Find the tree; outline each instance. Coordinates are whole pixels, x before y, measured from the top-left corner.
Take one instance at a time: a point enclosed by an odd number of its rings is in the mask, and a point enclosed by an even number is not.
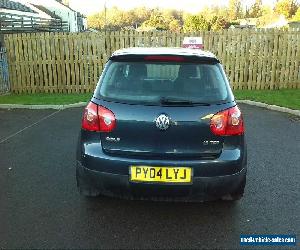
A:
[[[299,6],[299,4],[297,4],[296,0],[279,0],[276,4],[274,10],[277,13],[283,15],[287,18],[289,19],[290,18],[295,14]]]
[[[207,6],[202,9],[199,14],[204,16],[207,20],[211,20],[216,16],[220,16],[226,18],[224,19],[228,19],[228,8],[224,7],[217,6],[211,5],[213,6],[207,7]]]
[[[263,12],[262,5],[262,0],[256,0],[254,4],[250,7],[249,12],[249,17],[254,18],[258,18],[258,17],[262,16]]]
[[[250,11],[248,7],[246,5],[245,14],[245,18],[249,18],[250,16]],[[252,7],[252,6],[251,5],[251,7]]]
[[[142,27],[150,27],[154,28],[158,30],[168,30],[168,22],[167,22],[165,17],[160,13],[156,11],[152,13],[150,19],[146,20],[142,25]]]
[[[183,28],[185,32],[203,31],[208,30],[209,30],[210,26],[209,22],[205,19],[203,15],[188,15],[185,19]]]
[[[278,20],[279,16],[276,12],[275,14],[273,10],[270,6],[263,6],[262,9],[262,16],[258,18],[258,22],[256,23],[257,27],[263,27],[273,22],[276,22]]]
[[[169,30],[175,32],[179,32],[181,29],[180,21],[176,19],[173,19],[169,24]]]
[[[300,21],[300,6],[297,11],[293,17],[293,19],[291,20],[296,21]]]
[[[105,12],[104,10],[99,13],[94,15],[88,16],[88,21],[89,27],[96,29],[116,30],[120,30],[125,28],[128,29],[132,29],[139,25],[150,17],[150,10],[147,10],[142,8],[138,8],[133,10],[127,11],[122,10],[116,7],[114,7],[106,10],[106,19],[105,16]]]
[[[218,31],[223,29],[228,28],[229,24],[226,19],[227,18],[225,18],[221,16],[215,16],[211,19],[210,24],[210,29],[214,31]]]
[[[182,11],[178,11],[173,9],[164,9],[166,10],[162,10],[161,13],[164,17],[167,17],[165,18],[170,20],[170,21],[175,19],[179,21],[180,25],[184,24],[183,23],[183,13]]]
[[[104,12],[101,12],[93,15],[91,15],[87,17],[88,25],[90,27],[96,29],[102,29],[104,27],[105,23],[105,19]]]
[[[142,25],[142,23],[149,19],[151,16],[151,9],[150,9],[143,7],[138,7],[129,11],[129,13],[132,17],[133,19],[133,23],[135,27]]]
[[[158,30],[167,30],[176,31],[174,32],[180,31],[182,24],[182,14],[179,12],[175,10],[164,10],[154,9],[151,14],[150,18],[148,20],[144,21],[141,27],[145,29],[150,28],[154,28]]]
[[[242,18],[243,14],[241,0],[229,0],[228,15],[228,17],[231,21],[234,20],[241,18]]]

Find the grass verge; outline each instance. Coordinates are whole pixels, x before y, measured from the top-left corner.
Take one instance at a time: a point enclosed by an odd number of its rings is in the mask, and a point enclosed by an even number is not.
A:
[[[285,89],[283,90],[235,90],[234,93],[235,97],[238,101],[240,99],[247,100],[251,100],[265,103],[269,104],[276,105],[293,109],[297,109],[300,110],[300,89]]]
[[[283,90],[235,90],[234,94],[237,100],[240,99],[257,101],[289,108],[296,109],[300,110],[300,89],[287,89]],[[69,104],[81,102],[87,102],[91,97],[93,93],[86,93],[84,94],[24,94],[18,95],[16,94],[0,95],[0,104],[23,104],[27,105],[42,104],[56,105]]]
[[[52,93],[54,94],[22,94],[18,95],[16,94],[12,94],[4,95],[0,96],[0,104],[15,104],[36,105],[59,105],[76,103],[81,102],[86,102],[92,97],[92,93],[78,94],[56,94]]]

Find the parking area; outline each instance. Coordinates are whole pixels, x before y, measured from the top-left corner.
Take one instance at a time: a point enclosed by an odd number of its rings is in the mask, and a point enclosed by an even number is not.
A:
[[[228,249],[239,248],[239,234],[296,234],[299,239],[300,233],[299,193],[300,189],[300,119],[286,114],[246,105],[240,105],[246,122],[246,135],[248,146],[248,177],[244,199],[233,205],[227,202],[191,203],[179,203],[136,201],[130,201],[101,197],[89,199],[80,196],[76,190],[75,175],[75,154],[77,138],[80,127],[82,108],[67,109],[62,111],[48,110],[8,110],[0,109],[0,248],[157,248],[224,248]]]

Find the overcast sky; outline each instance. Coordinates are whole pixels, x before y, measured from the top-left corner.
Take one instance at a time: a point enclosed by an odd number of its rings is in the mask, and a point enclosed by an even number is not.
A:
[[[209,5],[209,4],[214,5],[227,5],[229,0],[107,0],[107,7],[117,6],[123,9],[131,9],[138,6],[154,7],[167,8],[174,8],[180,10],[182,10],[193,13],[199,12],[203,7]],[[71,7],[85,14],[91,14],[99,11],[103,8],[105,0],[70,0],[70,7]],[[277,0],[263,0],[264,4],[272,5]],[[256,1],[254,0],[242,0],[246,5],[250,5]]]

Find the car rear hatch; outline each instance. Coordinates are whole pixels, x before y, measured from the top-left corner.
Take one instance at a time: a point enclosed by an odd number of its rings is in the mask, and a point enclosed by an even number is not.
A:
[[[162,60],[157,60],[158,57],[148,59],[132,57],[120,58],[113,58],[108,64],[101,80],[101,84],[96,89],[93,102],[108,109],[114,114],[116,121],[116,127],[111,132],[101,132],[101,140],[103,149],[105,153],[118,156],[151,159],[212,159],[220,155],[223,145],[223,137],[217,136],[212,133],[210,127],[210,118],[216,113],[234,105],[228,93],[222,70],[218,63],[214,60],[209,61],[208,59],[195,61],[189,60],[182,62],[186,57],[176,57],[173,61],[171,56]]]
[[[182,158],[186,159],[195,158],[214,158],[221,152],[223,143],[223,137],[213,135],[210,129],[210,119],[212,114],[216,113],[221,109],[228,108],[228,103],[221,106],[214,106],[174,107],[155,106],[133,105],[103,101],[95,100],[94,98],[94,102],[107,108],[115,114],[116,120],[116,126],[114,130],[110,132],[102,132],[101,137],[102,147],[106,153],[129,157],[154,158]],[[162,130],[156,125],[156,119],[162,114],[166,116],[171,120],[168,129]]]

